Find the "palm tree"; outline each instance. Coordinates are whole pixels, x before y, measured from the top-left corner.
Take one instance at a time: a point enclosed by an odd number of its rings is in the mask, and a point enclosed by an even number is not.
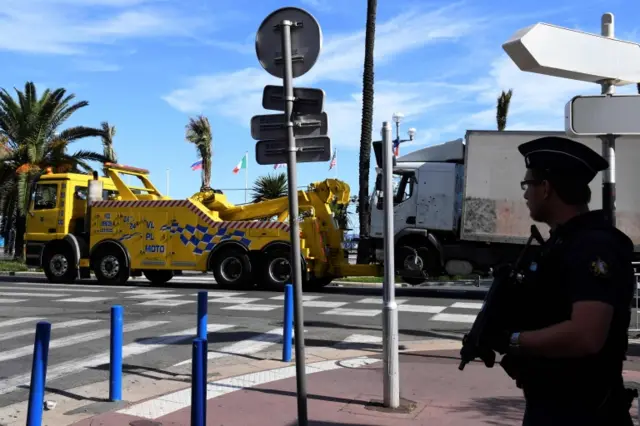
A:
[[[278,173],[280,174],[263,176],[256,179],[252,189],[252,198],[254,203],[267,200],[279,198],[288,196],[288,189],[287,178],[285,173]]]
[[[373,121],[374,93],[374,53],[376,20],[377,0],[367,0],[367,7],[364,66],[363,77],[363,97],[361,131],[359,163],[359,197],[360,202],[359,215],[359,228],[360,237],[363,238],[369,235],[370,215],[369,194],[369,177]],[[365,263],[367,248],[365,244],[358,245],[357,263]]]
[[[497,98],[497,105],[496,112],[497,126],[499,131],[504,131],[506,127],[509,108],[513,92],[511,88],[508,92],[502,91],[501,95]]]
[[[210,123],[207,117],[201,115],[196,118],[190,118],[188,125],[186,127],[186,140],[195,145],[199,157],[202,161],[202,183],[200,191],[210,191],[212,151],[212,135]]]
[[[24,92],[16,89],[17,101],[3,88],[0,92],[0,135],[5,138],[4,149],[0,151],[0,180],[2,184],[0,196],[4,204],[3,214],[16,217],[16,231],[15,254],[16,258],[22,258],[26,220],[29,198],[37,177],[49,166],[57,172],[79,171],[81,169],[88,171],[93,170],[88,161],[104,162],[105,158],[101,154],[81,150],[69,155],[67,149],[70,143],[84,138],[101,136],[101,130],[82,126],[71,127],[61,131],[59,129],[73,113],[89,104],[85,100],[71,104],[76,95],[66,93],[66,89],[45,90],[39,98],[33,82],[26,82]]]
[[[102,131],[101,138],[103,146],[103,154],[106,159],[112,163],[118,163],[117,155],[113,147],[113,139],[116,134],[116,126],[111,126],[107,121],[101,123],[101,127]],[[108,176],[106,168],[103,169],[104,176]]]

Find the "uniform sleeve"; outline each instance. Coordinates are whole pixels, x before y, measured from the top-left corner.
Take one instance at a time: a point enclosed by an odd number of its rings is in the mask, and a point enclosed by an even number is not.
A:
[[[592,234],[579,239],[570,249],[566,264],[569,283],[569,295],[572,303],[583,301],[600,301],[614,306],[619,298],[622,288],[626,283],[622,276],[621,260],[616,254],[617,248],[611,238],[596,234]]]

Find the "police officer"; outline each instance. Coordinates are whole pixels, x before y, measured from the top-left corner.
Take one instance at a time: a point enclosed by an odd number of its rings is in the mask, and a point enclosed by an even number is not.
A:
[[[517,327],[507,330],[496,340],[494,348],[503,355],[502,365],[523,390],[526,404],[523,426],[631,426],[630,400],[623,384],[622,370],[628,343],[628,332],[635,281],[632,265],[634,247],[630,239],[611,224],[602,210],[589,211],[590,193],[589,183],[598,172],[608,167],[606,160],[585,145],[560,137],[543,137],[518,146],[528,168],[521,184],[531,218],[550,227],[550,236],[527,269],[520,287],[523,299]]]

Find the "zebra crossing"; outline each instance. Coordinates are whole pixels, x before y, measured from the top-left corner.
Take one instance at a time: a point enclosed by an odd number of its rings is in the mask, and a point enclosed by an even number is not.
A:
[[[107,314],[100,318],[74,318],[59,316],[48,318],[33,316],[0,320],[0,421],[3,425],[2,407],[27,401],[36,323],[47,320],[52,326],[46,379],[48,392],[55,400],[55,394],[74,388],[105,380],[108,376],[109,352],[109,319]],[[123,349],[124,374],[136,374],[149,370],[181,375],[189,378],[191,357],[191,342],[197,333],[195,321],[158,317],[125,319]],[[252,322],[238,316],[237,321],[209,323],[209,362],[215,362],[234,357],[250,356],[255,357],[268,352],[281,350],[283,335],[281,324]],[[360,330],[314,327],[305,327],[305,338],[308,347],[326,347],[339,349],[382,348],[382,334],[376,329]],[[415,336],[400,336],[405,340],[415,340]]]
[[[122,304],[128,309],[147,308],[194,309],[197,302],[198,289],[172,288],[159,288],[147,286],[103,286],[91,284],[75,284],[69,285],[29,282],[0,282],[0,309],[44,306],[48,307],[55,306],[63,310],[92,308],[105,305]],[[382,298],[332,293],[316,293],[303,295],[303,307],[310,312],[325,317],[375,318],[381,315]],[[229,314],[238,314],[247,313],[280,315],[284,307],[284,295],[271,292],[250,291],[246,292],[230,291],[207,288],[209,305],[211,310]],[[413,314],[424,315],[426,320],[438,322],[472,324],[481,306],[481,302],[465,302],[448,299],[429,299],[418,297],[396,298],[399,314]]]

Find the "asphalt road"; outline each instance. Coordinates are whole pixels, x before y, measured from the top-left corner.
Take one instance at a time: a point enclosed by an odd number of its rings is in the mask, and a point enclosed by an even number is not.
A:
[[[124,307],[124,370],[131,372],[173,371],[188,383],[190,374],[191,342],[196,332],[197,290],[208,290],[209,357],[213,358],[280,350],[282,342],[283,296],[272,292],[237,292],[218,290],[212,279],[187,276],[172,280],[172,286],[151,287],[145,279],[137,279],[122,287],[106,287],[87,281],[71,285],[53,285],[40,278],[0,277],[0,408],[27,399],[36,322],[41,320],[50,321],[52,327],[47,376],[48,394],[108,379],[110,309],[114,304]],[[305,343],[308,347],[315,346],[345,348],[381,347],[382,301],[380,289],[355,289],[331,287],[317,293],[304,293]],[[423,289],[398,289],[400,341],[413,341],[441,337],[459,338],[471,325],[480,307],[481,300],[469,300],[461,296],[451,298],[451,292]]]

